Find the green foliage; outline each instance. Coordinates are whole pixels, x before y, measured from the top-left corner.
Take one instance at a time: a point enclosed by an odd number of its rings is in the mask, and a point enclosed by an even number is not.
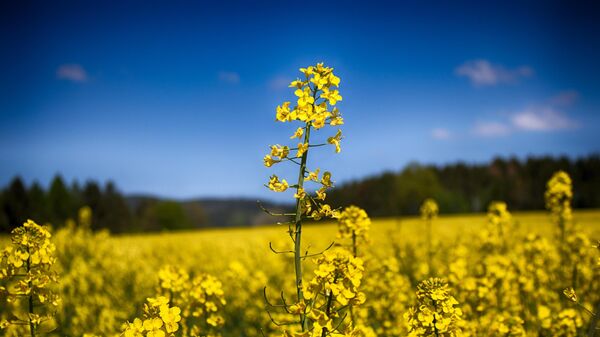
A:
[[[515,210],[544,209],[544,201],[541,197],[546,187],[546,182],[555,171],[562,170],[568,173],[572,177],[576,192],[573,199],[573,207],[578,208],[600,208],[600,196],[597,192],[600,188],[600,156],[592,155],[577,159],[542,157],[536,158],[532,157],[521,161],[514,158],[504,159],[498,158],[487,164],[470,164],[460,163],[442,166],[411,164],[399,172],[386,172],[379,175],[341,185],[329,193],[332,205],[338,207],[350,204],[354,204],[365,209],[371,216],[391,216],[417,214],[419,205],[427,196],[438,200],[441,213],[482,212],[492,200],[504,200]]]
[[[172,230],[190,228],[190,221],[180,203],[173,201],[162,201],[157,203],[149,209],[149,217],[148,222],[152,224],[153,227],[162,230]]]
[[[90,207],[92,211],[91,228],[95,230],[108,229],[114,233],[156,230],[172,230],[190,228],[194,225],[203,223],[204,215],[202,207],[196,204],[184,206],[180,203],[167,201],[163,202],[153,199],[142,202],[132,203],[121,194],[113,183],[109,181],[103,187],[94,181],[87,181],[82,187],[75,181],[70,186],[66,184],[63,178],[57,175],[52,181],[47,191],[39,183],[33,182],[28,188],[19,177],[14,178],[8,187],[0,193],[0,232],[10,232],[13,228],[31,218],[42,224],[51,223],[55,228],[62,227],[68,220],[76,217],[79,208],[86,206]]]

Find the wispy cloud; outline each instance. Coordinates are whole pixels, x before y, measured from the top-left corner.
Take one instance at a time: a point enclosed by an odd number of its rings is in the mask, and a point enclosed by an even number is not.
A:
[[[276,76],[271,79],[270,80],[268,84],[269,88],[273,90],[278,90],[282,89],[287,88],[292,80],[288,77],[280,75]]]
[[[512,124],[516,129],[528,131],[549,131],[578,128],[579,123],[569,117],[563,112],[557,110],[551,106],[531,106],[513,115],[511,119]]]
[[[478,136],[489,137],[505,136],[513,132],[530,132],[553,131],[573,129],[577,128],[581,125],[578,121],[567,115],[564,109],[572,105],[578,98],[579,94],[574,91],[564,91],[540,104],[534,105],[530,105],[522,109],[508,114],[508,119],[504,122],[480,122],[475,125],[473,129],[473,133]]]
[[[519,80],[521,78],[533,76],[533,69],[527,66],[523,66],[513,69],[508,69],[500,65],[493,64],[487,60],[480,59],[469,61],[456,68],[455,73],[459,76],[468,78],[474,86],[491,86],[503,83],[513,83]]]
[[[88,81],[88,76],[86,71],[81,65],[77,64],[64,64],[59,66],[56,72],[56,75],[58,79],[66,80],[74,82],[83,83]]]
[[[510,126],[506,124],[499,122],[478,122],[473,129],[473,133],[478,136],[485,137],[495,137],[504,136],[510,133]]]
[[[236,72],[224,71],[222,71],[218,73],[218,78],[220,82],[230,84],[239,84],[240,82],[240,75]]]
[[[452,136],[451,132],[447,129],[443,128],[436,128],[432,130],[431,131],[431,137],[438,140],[447,140],[451,138]]]

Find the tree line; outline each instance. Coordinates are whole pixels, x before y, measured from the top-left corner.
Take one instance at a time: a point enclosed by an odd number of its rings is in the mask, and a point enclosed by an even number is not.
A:
[[[88,181],[82,186],[76,181],[68,185],[60,175],[55,175],[48,188],[44,189],[39,183],[34,182],[28,187],[20,177],[16,177],[0,192],[0,232],[8,232],[28,219],[32,219],[39,223],[49,223],[56,227],[64,226],[68,219],[76,219],[79,209],[84,206],[89,206],[93,212],[92,229],[108,229],[113,233],[183,229],[203,224],[203,212],[198,205],[185,209],[180,202],[147,197],[128,198],[119,191],[113,182],[109,181],[102,185],[94,181]]]
[[[438,201],[441,213],[481,212],[486,210],[489,203],[494,200],[506,201],[511,210],[544,210],[544,193],[547,181],[555,171],[564,170],[572,177],[574,189],[573,206],[577,208],[600,208],[600,155],[594,154],[584,157],[572,159],[567,157],[531,157],[521,160],[514,157],[508,158],[496,158],[486,164],[469,164],[462,162],[444,165],[421,165],[416,163],[410,164],[398,172],[388,172],[343,184],[331,192],[328,198],[334,207],[354,204],[365,209],[372,216],[418,215],[419,206],[426,197],[433,197]]]
[[[397,172],[388,172],[342,184],[331,191],[327,198],[332,205],[338,207],[356,205],[365,209],[372,217],[408,215],[416,215],[424,198],[433,197],[438,202],[441,213],[483,212],[492,200],[506,201],[511,210],[540,210],[544,208],[544,193],[547,181],[556,170],[564,170],[572,177],[574,189],[573,206],[577,208],[600,208],[600,156],[596,154],[574,159],[566,157],[530,157],[524,160],[513,158],[497,158],[488,163],[478,164],[457,163],[444,165],[422,165],[414,163]],[[108,229],[114,233],[171,230],[230,224],[233,217],[257,218],[263,213],[257,206],[254,212],[245,208],[256,206],[254,202],[242,203],[238,200],[224,200],[216,203],[204,200],[182,202],[142,196],[135,197],[123,195],[111,181],[103,185],[91,180],[82,185],[75,181],[68,185],[61,176],[56,175],[46,190],[37,181],[28,186],[19,177],[15,177],[0,193],[0,232],[7,232],[30,218],[40,223],[50,223],[57,228],[64,225],[67,220],[76,218],[79,207],[90,206],[93,212],[92,225],[94,229]],[[255,225],[257,220],[237,219],[238,224]]]

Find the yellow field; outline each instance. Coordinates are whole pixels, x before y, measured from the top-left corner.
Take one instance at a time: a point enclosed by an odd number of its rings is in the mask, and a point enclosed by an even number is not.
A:
[[[431,270],[427,262],[424,221],[420,218],[375,219],[371,224],[369,243],[360,246],[358,253],[365,261],[364,279],[360,287],[366,295],[366,302],[352,314],[374,336],[405,336],[409,330],[406,315],[416,302],[415,293],[417,283],[431,275],[442,277],[450,282],[450,290],[462,311],[461,335],[484,336],[554,335],[575,336],[585,330],[591,318],[573,303],[567,302],[561,290],[571,284],[559,275],[562,269],[557,259],[555,239],[556,229],[547,212],[514,213],[510,233],[506,234],[510,250],[502,255],[490,250],[482,234],[489,230],[488,218],[484,214],[443,216],[432,221],[433,249]],[[145,299],[161,293],[164,289],[159,286],[159,271],[167,266],[179,268],[193,276],[210,274],[220,281],[226,303],[217,307],[216,314],[223,322],[212,325],[203,321],[203,334],[230,336],[279,336],[281,329],[271,321],[285,320],[285,315],[272,308],[272,317],[267,316],[263,288],[267,286],[267,293],[273,303],[280,301],[280,289],[290,303],[294,303],[293,257],[289,254],[274,254],[269,247],[270,241],[274,250],[283,251],[293,249],[284,227],[275,225],[250,228],[212,229],[199,231],[113,236],[103,233],[96,234],[72,224],[53,233],[52,241],[56,244],[57,270],[60,278],[56,289],[62,300],[54,322],[41,323],[40,330],[57,328],[50,334],[58,336],[81,336],[85,334],[104,336],[119,335],[124,323],[140,316]],[[583,305],[591,309],[599,299],[597,272],[593,269],[596,257],[591,241],[585,241],[578,256],[570,261],[578,264],[578,294]],[[337,235],[339,226],[335,223],[317,223],[304,226],[303,247],[309,254],[318,253],[328,247]],[[586,210],[573,213],[581,237],[600,238],[600,210]],[[23,314],[19,308],[6,306],[0,312],[6,320]],[[305,282],[312,278],[315,257],[306,259]],[[26,331],[13,326],[5,332],[10,336],[18,336]],[[0,243],[5,247],[9,241],[5,236]],[[499,311],[498,307],[513,306]]]

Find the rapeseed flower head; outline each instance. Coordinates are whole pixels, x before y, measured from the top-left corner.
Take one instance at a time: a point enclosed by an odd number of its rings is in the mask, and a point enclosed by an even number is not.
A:
[[[338,220],[338,237],[343,238],[350,238],[356,240],[363,241],[363,242],[368,240],[368,233],[371,223],[371,221],[365,210],[355,206],[349,206],[344,209]]]
[[[572,182],[570,177],[565,171],[557,171],[548,182],[545,194],[546,207],[555,217],[563,219],[563,221],[570,221],[572,216],[571,205],[572,197],[573,199]]]
[[[426,220],[429,220],[437,218],[439,211],[439,209],[437,204],[434,199],[430,198],[427,198],[422,204],[420,208],[420,213],[422,218]]]
[[[459,336],[461,331],[459,327],[461,320],[462,313],[455,298],[451,295],[450,290],[446,281],[438,278],[430,278],[419,283],[416,294],[417,296],[417,305],[413,307],[405,314],[405,318],[409,326],[409,336]]]
[[[51,320],[56,308],[60,304],[60,299],[52,286],[58,282],[58,275],[52,270],[56,261],[55,254],[55,245],[50,241],[51,235],[50,231],[31,220],[27,220],[23,225],[14,229],[11,233],[11,245],[7,246],[0,254],[0,284],[6,284],[6,286],[0,286],[0,297],[5,299],[17,309],[28,313],[27,318],[18,318],[22,315],[12,314],[15,318],[10,321],[5,321],[1,324],[5,329],[11,325],[21,326],[25,325],[30,327],[31,334],[35,334],[41,322]]]

